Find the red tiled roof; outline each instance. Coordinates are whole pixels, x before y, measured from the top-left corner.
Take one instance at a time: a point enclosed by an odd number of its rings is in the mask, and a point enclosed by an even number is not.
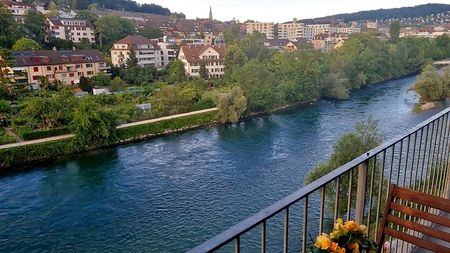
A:
[[[31,5],[26,3],[13,1],[9,0],[0,0],[0,3],[6,5],[12,5],[23,6],[31,8]]]
[[[205,45],[182,45],[180,51],[183,51],[187,61],[190,62],[209,61],[207,60],[200,59],[200,55],[209,48],[213,49],[219,53],[219,59],[222,60],[224,59],[226,52],[226,47],[224,46],[219,46],[215,45],[211,46]],[[213,61],[218,61],[216,60],[210,60]]]
[[[158,46],[157,42],[151,40],[143,36],[139,35],[129,35],[124,38],[114,43],[115,44],[126,44],[130,47],[134,49],[137,49],[137,45],[153,45],[153,46],[155,50],[159,50],[162,49]]]
[[[13,66],[16,67],[34,66],[45,65],[70,64],[89,63],[105,62],[105,60],[98,50],[62,50],[58,51],[48,50],[39,50],[37,51],[24,51],[14,52],[10,55],[15,59]]]

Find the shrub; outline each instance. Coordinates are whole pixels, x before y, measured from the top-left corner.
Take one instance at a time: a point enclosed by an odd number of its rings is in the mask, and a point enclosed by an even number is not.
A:
[[[61,135],[68,134],[70,133],[70,129],[67,127],[61,127],[59,128],[44,129],[40,129],[29,131],[21,132],[20,135],[23,139],[28,140],[32,140],[44,138]]]

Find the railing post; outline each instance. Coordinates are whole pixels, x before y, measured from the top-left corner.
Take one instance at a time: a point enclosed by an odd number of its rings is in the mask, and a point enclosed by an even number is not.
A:
[[[358,165],[358,179],[357,183],[356,202],[356,207],[355,220],[358,224],[362,224],[363,223],[364,213],[365,195],[366,183],[367,174],[368,162],[366,161]]]

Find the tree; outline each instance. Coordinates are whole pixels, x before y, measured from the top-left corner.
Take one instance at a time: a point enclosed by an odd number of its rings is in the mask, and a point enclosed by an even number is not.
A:
[[[180,82],[181,81],[185,79],[185,74],[184,65],[182,61],[177,59],[177,60],[170,62],[167,68],[168,81],[172,83]]]
[[[18,39],[22,36],[18,23],[15,21],[13,16],[9,10],[2,4],[0,4],[0,22],[1,26],[0,33],[0,48],[4,48],[7,49],[11,48],[14,43]]]
[[[113,143],[116,139],[116,117],[112,113],[102,110],[99,103],[98,104],[93,96],[87,96],[82,98],[79,104],[75,109],[73,119],[70,125],[70,129],[75,135],[75,141],[82,146],[92,146]]]
[[[391,22],[389,31],[390,35],[391,42],[393,43],[397,43],[399,38],[400,32],[400,22],[398,21],[394,21],[392,22]]]
[[[446,98],[449,92],[449,88],[447,84],[449,80],[445,80],[444,77],[439,74],[433,66],[434,65],[428,64],[424,69],[420,76],[418,76],[417,81],[413,88],[420,96],[421,102],[438,101]]]
[[[77,13],[77,17],[81,19],[85,19],[89,21],[91,24],[95,24],[96,20],[97,22],[98,16],[96,14],[88,10],[78,10]]]
[[[38,43],[43,44],[45,40],[45,36],[46,34],[45,29],[46,25],[45,21],[46,19],[43,14],[35,10],[29,10],[26,14],[24,20],[24,28],[26,36],[27,37],[32,39],[38,42]]]
[[[50,50],[51,50],[54,48],[61,50],[65,49],[68,50],[72,50],[74,46],[74,44],[73,42],[69,40],[65,40],[57,38],[50,37],[48,42],[46,44],[46,48]]]
[[[241,67],[246,63],[248,59],[247,57],[240,47],[236,45],[230,45],[227,49],[227,50],[224,61],[225,70],[227,75],[231,76],[233,72],[237,69]]]
[[[124,81],[118,76],[115,77],[115,78],[111,80],[110,85],[110,86],[113,90],[117,90],[122,89],[125,85]]]
[[[39,50],[41,49],[41,45],[37,42],[32,39],[26,38],[22,38],[18,40],[17,40],[13,46],[12,45],[12,50],[17,51],[24,51],[35,50]]]
[[[247,110],[251,112],[266,111],[271,111],[278,102],[275,95],[274,88],[275,80],[275,76],[268,69],[264,64],[259,62],[255,60],[252,60],[247,63],[240,69],[236,71],[235,76],[237,83],[241,84],[241,88],[242,88],[247,99]]]
[[[208,71],[206,67],[205,63],[201,63],[200,65],[199,74],[201,78],[206,80],[209,79]]]
[[[82,38],[80,42],[76,44],[76,47],[79,49],[85,50],[93,48],[92,47],[92,45],[88,38]]]
[[[161,30],[157,27],[151,26],[145,26],[144,29],[141,30],[137,33],[139,34],[146,37],[150,39],[160,38],[164,35]]]
[[[239,41],[240,29],[240,27],[238,23],[232,22],[228,28],[223,32],[224,39],[227,44],[230,45]]]
[[[99,73],[92,77],[92,84],[95,86],[108,86],[110,83],[111,79],[109,75],[103,72],[99,72]]]
[[[239,86],[234,86],[229,93],[221,93],[215,96],[215,103],[218,109],[218,113],[217,116],[220,122],[224,123],[229,122],[236,123],[244,112],[246,111],[247,107],[247,100],[242,90]]]
[[[378,127],[378,122],[369,117],[367,123],[361,122],[356,123],[354,132],[348,133],[341,136],[334,144],[332,152],[327,161],[320,164],[309,172],[305,180],[305,184],[310,183],[327,174],[348,162],[354,159],[368,151],[380,145],[383,139]],[[328,210],[334,210],[335,198],[336,194],[335,190],[336,186],[331,184],[326,190]],[[349,177],[341,177],[339,192],[346,192],[349,186]],[[376,182],[380,180],[379,176],[381,168],[377,167],[373,173],[375,173]],[[340,197],[340,203],[346,203],[348,196],[341,194]],[[346,205],[340,205],[339,215],[345,211]],[[355,182],[357,176],[355,172],[353,177],[353,182]],[[373,163],[369,163],[368,168],[372,167]],[[354,198],[351,202],[355,202]]]
[[[78,86],[82,91],[92,93],[93,89],[91,80],[83,76],[80,77],[80,81],[78,85]]]
[[[50,93],[47,89],[40,92],[41,96],[26,97],[22,105],[24,109],[20,113],[21,117],[30,119],[31,122],[39,126],[51,128],[58,127],[67,124],[72,120],[73,110],[77,102],[76,98],[73,96],[73,91],[68,87],[56,92]]]
[[[125,18],[109,15],[99,17],[95,23],[95,29],[98,35],[97,37],[99,41],[100,48],[104,49],[108,49],[114,42],[128,35],[134,34],[135,29],[135,25],[134,21]]]
[[[135,50],[132,48],[129,53],[125,64],[127,68],[133,68],[138,66],[138,59],[137,59]]]

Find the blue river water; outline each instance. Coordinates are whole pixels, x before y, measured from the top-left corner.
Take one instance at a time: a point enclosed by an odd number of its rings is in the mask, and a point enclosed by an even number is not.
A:
[[[287,195],[302,187],[305,176],[316,164],[327,159],[333,144],[342,134],[353,130],[355,122],[367,120],[370,115],[377,120],[385,139],[393,138],[442,109],[446,106],[420,113],[413,112],[414,105],[418,100],[417,94],[408,90],[413,84],[416,77],[407,77],[399,80],[378,84],[353,92],[350,99],[345,101],[325,101],[247,120],[238,124],[214,126],[179,134],[80,155],[39,166],[31,170],[0,177],[0,252],[181,252],[189,249]]]

